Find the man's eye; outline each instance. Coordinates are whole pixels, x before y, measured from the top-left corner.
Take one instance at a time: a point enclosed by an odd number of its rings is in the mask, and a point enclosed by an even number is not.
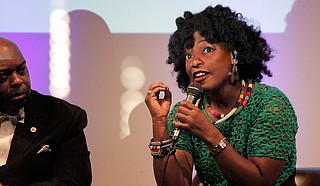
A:
[[[18,73],[23,76],[23,74],[24,76],[26,72],[26,68],[23,68],[19,70]]]
[[[185,57],[186,61],[187,60],[193,57],[191,56],[193,55],[187,54],[186,54]]]
[[[3,83],[7,80],[8,76],[4,74],[0,74],[0,83]]]
[[[213,49],[209,47],[208,47],[204,49],[203,53],[209,53],[213,51]]]

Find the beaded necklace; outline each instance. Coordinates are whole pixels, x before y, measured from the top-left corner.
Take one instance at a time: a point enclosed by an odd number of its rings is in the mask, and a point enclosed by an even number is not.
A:
[[[247,88],[246,87],[246,83],[243,79],[242,82],[241,80],[242,84],[240,94],[238,99],[234,107],[228,114],[224,115],[225,114],[220,114],[214,111],[211,106],[210,102],[207,100],[207,96],[205,96],[204,103],[205,107],[206,105],[206,110],[211,113],[214,117],[220,119],[213,123],[216,124],[217,124],[222,122],[226,120],[236,113],[236,112],[244,106],[246,106],[251,95],[253,84],[252,82],[249,82]]]

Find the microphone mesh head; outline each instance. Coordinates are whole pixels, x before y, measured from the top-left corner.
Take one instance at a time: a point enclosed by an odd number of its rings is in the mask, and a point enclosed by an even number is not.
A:
[[[193,95],[194,97],[201,98],[203,94],[203,90],[200,84],[196,83],[191,83],[187,88],[187,95]]]

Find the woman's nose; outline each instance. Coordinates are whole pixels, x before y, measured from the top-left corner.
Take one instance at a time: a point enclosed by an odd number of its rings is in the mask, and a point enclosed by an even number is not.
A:
[[[195,59],[194,61],[193,59],[192,66],[194,68],[196,68],[203,65],[203,61],[199,59]]]

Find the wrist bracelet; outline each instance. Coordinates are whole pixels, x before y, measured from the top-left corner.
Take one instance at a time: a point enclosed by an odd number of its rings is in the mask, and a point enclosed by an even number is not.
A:
[[[157,142],[154,142],[152,138],[148,146],[150,150],[151,154],[154,158],[162,158],[168,155],[174,154],[176,149],[174,145],[172,148],[172,145],[173,141],[171,139]]]
[[[171,155],[175,153],[176,149],[174,146],[173,148],[167,147],[169,148],[159,149],[150,149],[151,155],[155,158],[163,158],[168,155]]]
[[[160,146],[164,145],[169,144],[172,142],[172,139],[165,140],[163,141],[153,141],[153,139],[150,140],[150,145],[155,146]]]
[[[215,156],[226,148],[229,142],[228,141],[226,138],[223,138],[213,149],[209,151],[212,157],[216,157]]]

